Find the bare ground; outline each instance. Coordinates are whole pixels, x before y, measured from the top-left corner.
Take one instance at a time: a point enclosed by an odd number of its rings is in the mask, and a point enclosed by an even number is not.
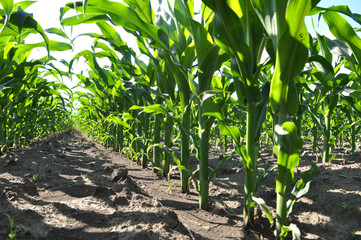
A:
[[[32,143],[28,146],[8,153],[0,158],[0,239],[7,239],[11,230],[9,216],[14,220],[13,228],[18,239],[179,239],[273,239],[274,226],[270,225],[264,214],[258,211],[255,229],[251,231],[245,231],[243,227],[242,211],[243,201],[243,175],[242,165],[236,157],[230,160],[221,168],[210,186],[210,206],[208,211],[198,210],[198,196],[193,186],[189,194],[180,193],[179,173],[175,170],[170,181],[171,193],[167,181],[152,173],[151,168],[144,169],[119,154],[89,140],[74,131],[68,131]],[[301,230],[303,239],[361,239],[361,156],[359,148],[355,155],[345,154],[343,159],[341,154],[347,151],[347,147],[335,150],[338,155],[332,163],[318,165],[321,169],[321,175],[311,183],[310,191],[296,203],[289,222],[295,223]],[[257,196],[263,198],[270,207],[275,217],[275,173],[272,173],[261,187]],[[303,172],[309,168],[309,164],[316,160],[316,156],[304,149],[299,170]],[[213,148],[210,152],[210,167],[214,168],[223,154]],[[265,161],[272,162],[276,161],[264,150],[262,154]],[[192,169],[196,167],[196,161],[194,157]],[[260,170],[264,166],[260,162]]]

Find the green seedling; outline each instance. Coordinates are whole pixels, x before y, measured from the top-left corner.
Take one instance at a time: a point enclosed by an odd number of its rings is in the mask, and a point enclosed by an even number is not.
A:
[[[4,215],[8,218],[9,222],[9,232],[8,237],[15,240],[17,239],[16,236],[18,232],[20,232],[25,233],[29,231],[29,229],[24,227],[20,225],[14,225],[14,218],[12,218],[9,214],[5,213],[2,214]]]

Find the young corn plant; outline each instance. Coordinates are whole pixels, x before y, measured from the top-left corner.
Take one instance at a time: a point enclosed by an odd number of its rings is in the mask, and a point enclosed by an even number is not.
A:
[[[309,58],[314,60],[318,59],[324,61],[313,62],[314,67],[310,72],[313,79],[318,81],[313,83],[318,88],[312,91],[314,96],[318,101],[314,108],[309,111],[315,123],[317,123],[322,132],[324,137],[323,142],[322,163],[331,161],[334,158],[329,156],[332,151],[332,147],[335,143],[338,130],[333,136],[332,125],[332,121],[337,120],[337,113],[342,105],[346,104],[348,105],[357,111],[358,92],[350,86],[355,86],[355,75],[340,73],[341,68],[345,63],[350,63],[356,59],[351,50],[348,46],[337,40],[331,40],[324,36],[317,34],[318,44],[320,51],[319,55],[314,55]],[[332,56],[337,56],[338,60],[332,60]],[[336,64],[333,69],[332,64]],[[352,64],[350,64],[351,69]],[[312,51],[316,52],[317,50]]]
[[[266,30],[272,41],[275,52],[275,68],[271,82],[270,99],[272,110],[275,115],[277,120],[274,129],[275,139],[278,146],[278,152],[276,186],[277,199],[276,216],[276,239],[282,239],[286,236],[288,231],[292,230],[295,235],[299,232],[294,225],[287,226],[287,219],[289,212],[287,202],[290,191],[289,187],[292,183],[294,178],[293,169],[299,165],[299,152],[302,147],[303,140],[297,136],[297,129],[295,124],[287,120],[288,117],[296,114],[298,109],[298,94],[295,86],[294,79],[303,69],[308,58],[309,36],[307,29],[304,22],[305,17],[317,2],[304,0],[300,1],[291,0],[287,1],[270,1],[254,0],[252,3]]]
[[[255,203],[252,198],[256,191],[257,187],[257,171],[258,167],[257,163],[258,143],[258,128],[263,124],[259,122],[264,120],[264,111],[257,109],[257,105],[261,102],[261,93],[259,83],[259,74],[261,67],[260,61],[266,42],[266,37],[263,33],[263,27],[261,22],[257,16],[249,0],[243,1],[215,1],[203,0],[204,4],[214,12],[212,34],[218,46],[232,57],[232,71],[238,99],[240,105],[245,105],[247,109],[246,146],[245,151],[242,151],[242,157],[246,173],[245,178],[244,190],[245,194],[244,201],[244,218],[246,229],[254,225],[254,211]]]
[[[189,48],[191,53],[194,49],[188,47],[189,44],[181,31],[178,33],[179,39],[172,38],[175,46],[179,46],[182,48],[176,48],[177,51],[171,51],[169,38],[166,32],[173,37],[177,36],[169,31],[169,27],[174,27],[174,25],[170,26],[164,25],[160,28],[154,25],[153,13],[151,8],[150,1],[146,1],[140,5],[134,1],[128,1],[129,7],[119,2],[104,1],[100,2],[95,0],[85,2],[83,8],[83,2],[77,2],[74,4],[67,4],[62,10],[62,25],[75,25],[83,23],[93,23],[94,16],[99,21],[105,21],[112,20],[112,23],[123,27],[138,38],[138,45],[143,53],[154,58],[147,48],[144,40],[147,40],[148,44],[151,48],[157,49],[159,57],[164,60],[167,65],[166,67],[172,74],[178,86],[178,95],[181,104],[182,120],[182,158],[181,156],[182,165],[187,166],[190,158],[189,141],[190,137],[188,133],[190,128],[190,110],[189,106],[191,93],[188,82],[188,77],[187,66],[194,61],[188,57],[192,55],[187,54],[187,58],[178,58],[177,53],[180,57]],[[182,171],[182,191],[189,191],[189,177],[186,171]],[[81,15],[63,19],[64,14],[69,10],[74,8],[79,12],[84,13]],[[86,13],[82,11],[86,9]],[[178,60],[180,59],[180,65]]]
[[[344,6],[336,6],[336,11],[333,12],[334,8],[326,9],[326,11],[322,13],[322,15],[329,27],[331,32],[339,41],[347,46],[346,48],[341,45],[343,44],[337,44],[336,48],[341,48],[342,54],[345,60],[346,66],[350,69],[359,77],[361,76],[357,66],[360,66],[361,60],[361,38],[357,35],[355,31],[352,27],[337,11],[337,10],[341,13],[343,13],[351,17],[359,23],[361,22],[357,17],[356,19],[349,9],[346,12]],[[345,102],[353,107],[356,111],[360,112],[360,97],[357,91],[353,91],[353,89],[350,89],[340,96]],[[335,48],[335,45],[331,46]],[[345,91],[339,91],[339,92],[343,92]],[[345,76],[345,78],[349,78]]]
[[[59,120],[62,118],[69,119],[71,107],[69,105],[71,100],[63,96],[60,92],[62,91],[70,93],[70,90],[60,83],[63,72],[57,70],[49,61],[55,59],[50,56],[50,51],[65,51],[71,49],[70,45],[65,43],[49,40],[41,26],[33,19],[31,15],[23,10],[32,3],[26,1],[13,4],[13,1],[1,1],[3,9],[0,14],[1,23],[0,48],[0,104],[1,108],[0,113],[0,152],[4,152],[9,148],[23,145],[28,141],[35,137],[41,136],[60,131],[69,128],[70,121]],[[38,47],[45,47],[48,55],[41,59],[29,60],[28,58],[32,50]],[[29,44],[25,44],[27,36],[31,33],[38,33],[43,37],[44,42]],[[48,74],[51,74],[60,81],[49,82],[46,78]]]

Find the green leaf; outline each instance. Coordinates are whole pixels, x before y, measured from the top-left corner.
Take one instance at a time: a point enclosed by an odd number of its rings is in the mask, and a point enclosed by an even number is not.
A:
[[[234,126],[229,126],[225,124],[219,122],[218,127],[222,135],[229,136],[233,137],[232,138],[236,143],[239,147],[241,144],[241,134],[238,127]]]
[[[355,32],[355,31],[351,25],[339,14],[335,12],[330,11],[326,11],[323,15],[324,18],[329,27],[331,32],[336,38],[342,42],[346,43],[352,50],[355,55],[356,58],[359,65],[361,64],[361,39]]]
[[[274,220],[271,213],[270,212],[268,207],[265,202],[262,198],[252,197],[252,200],[258,204],[262,208],[264,213],[265,213],[269,220],[270,224],[273,224]]]
[[[109,17],[104,14],[103,15],[97,14],[87,14],[86,16],[82,15],[69,17],[64,19],[62,19],[61,24],[65,26],[73,26],[83,24],[88,24],[97,23],[101,21],[108,21],[110,20]]]
[[[290,224],[289,226],[284,226],[283,224],[282,229],[282,231],[280,235],[281,236],[286,236],[288,232],[292,232],[292,240],[301,240],[301,233],[298,227],[294,224]]]
[[[134,117],[130,114],[127,112],[125,113],[124,113],[122,118],[126,121],[130,120],[134,120]]]
[[[86,11],[88,3],[88,0],[83,0],[83,11],[84,17],[86,15]]]
[[[216,71],[219,48],[218,46],[212,46],[207,52],[202,60],[200,57],[199,59],[197,50],[197,57],[200,62],[199,69],[198,67],[199,75],[199,88],[198,93],[200,94],[210,89],[214,72]]]
[[[330,74],[334,75],[334,69],[329,61],[327,61],[327,59],[322,56],[318,55],[314,55],[314,56],[309,57],[308,62],[312,62],[316,67],[322,74],[325,78]]]
[[[182,108],[182,112],[188,106],[190,98],[191,89],[190,88],[190,84],[188,83],[188,79],[192,79],[193,78],[188,78],[184,72],[169,58],[167,58],[166,61],[168,63],[166,63],[172,73],[177,84],[179,89],[179,95]],[[196,89],[197,88],[191,90],[194,91],[192,92],[196,91],[195,93],[197,93]]]
[[[114,24],[121,26],[133,32],[140,31],[141,34],[151,38],[154,42],[154,46],[162,48],[168,52],[169,47],[169,43],[168,36],[164,32],[164,31],[153,25],[143,21],[142,19],[133,8],[125,6],[124,4],[118,2],[114,2],[106,0],[88,0],[87,15],[109,16]]]
[[[50,42],[47,36],[41,26],[32,18],[31,14],[28,13],[24,11],[19,7],[18,10],[11,19],[10,22],[15,25],[18,26],[19,31],[19,35],[21,33],[23,28],[29,28],[33,29],[37,32],[43,37],[47,51],[48,51],[48,58],[50,55]]]
[[[188,29],[191,29],[191,22],[193,19],[186,7],[184,1],[180,0],[175,0],[174,3],[174,15],[178,22],[182,25]]]
[[[204,101],[203,100],[202,107],[203,111],[203,115],[210,116],[212,116],[222,121],[224,119],[221,111],[221,107],[216,103],[211,100],[212,99],[208,99]]]
[[[271,84],[270,101],[273,112],[278,112],[283,104],[287,102],[287,93],[289,85],[289,81],[293,81],[303,68],[308,58],[309,35],[304,22],[304,18],[311,8],[311,0],[304,1],[290,0],[287,7],[285,22],[286,27],[279,37],[276,60],[275,70]],[[286,109],[282,110],[286,112]]]
[[[0,33],[1,33],[8,23],[12,12],[13,10],[13,4],[14,6],[13,0],[0,0],[0,4],[1,4],[3,9],[5,13],[5,18],[2,28],[0,29]]]
[[[287,217],[290,215],[293,209],[293,206],[297,199],[301,198],[303,196],[309,191],[310,183],[310,182],[320,175],[320,170],[317,166],[317,165],[313,163],[308,171],[303,174],[301,179],[297,181],[291,193],[290,199],[287,202]]]
[[[137,106],[135,105],[129,108],[129,110],[131,110],[142,109],[144,112],[149,113],[161,114],[166,115],[167,113],[165,109],[159,104],[152,104],[154,105],[146,106]]]
[[[242,23],[237,15],[228,5],[227,1],[217,1],[214,3],[210,3],[210,1],[204,1],[207,5],[215,11],[214,24],[214,34],[216,42],[221,48],[232,56],[236,58],[241,73],[247,75],[242,77],[247,77],[250,63],[251,55],[249,47],[244,41],[246,32],[241,23]]]
[[[111,44],[113,44],[117,47],[119,48],[122,46],[127,46],[127,43],[122,40],[118,32],[109,24],[105,22],[99,21],[101,22],[97,22],[97,25],[100,29],[102,33],[102,37],[103,37],[110,40]]]
[[[196,56],[195,47],[190,45],[191,46],[188,46],[182,55],[180,59],[180,64],[186,68],[191,69],[194,62]]]
[[[116,124],[119,125],[121,125],[128,129],[132,128],[131,127],[130,125],[126,123],[126,121],[121,120],[119,117],[111,115],[112,116],[109,116],[111,121]]]
[[[286,122],[281,126],[276,124],[275,128],[276,140],[279,146],[278,167],[278,172],[276,180],[276,192],[282,194],[286,194],[286,190],[288,186],[292,183],[294,176],[293,172],[293,168],[297,167],[299,163],[299,152],[301,149],[303,144],[303,140],[297,136],[297,128],[293,122]]]
[[[25,9],[34,3],[38,1],[22,1],[20,2],[14,3],[14,5],[13,9],[18,9],[19,5],[22,9]]]
[[[45,31],[52,34],[55,34],[62,37],[66,39],[69,39],[67,35],[62,30],[58,28],[48,28],[50,29],[46,29]]]
[[[14,57],[15,58],[24,54],[29,51],[33,50],[34,48],[41,47],[48,47],[45,42],[39,42],[41,43],[27,44],[23,44],[15,46],[14,49],[16,49],[16,51]],[[72,46],[68,44],[63,42],[59,42],[52,40],[48,43],[50,43],[49,50],[52,51],[63,51],[72,50]]]
[[[288,1],[266,0],[251,0],[253,6],[263,25],[268,35],[271,39],[273,44],[274,49],[277,49],[278,47],[279,40],[283,33],[286,27],[286,23],[284,20],[285,12]]]
[[[248,155],[246,147],[243,145],[238,145],[235,150],[241,157],[241,161],[244,166],[245,170],[245,171],[250,172],[254,171],[253,170],[253,163],[251,157]]]
[[[269,82],[265,82],[267,83],[263,86],[262,93],[262,101],[257,105],[256,110],[256,117],[257,121],[256,130],[257,134],[256,137],[258,140],[261,134],[263,124],[265,121],[267,113],[267,107],[269,100],[270,85]]]
[[[334,12],[338,12],[346,15],[350,17],[355,21],[360,24],[361,24],[361,18],[360,14],[356,13],[352,13],[348,5],[339,5],[337,6],[332,6],[328,8],[316,7],[315,6],[309,14],[309,15],[313,15],[321,13],[323,11]]]
[[[151,24],[153,23],[152,9],[150,0],[124,0],[125,3],[135,10],[135,11],[144,22]]]
[[[208,180],[208,182],[211,182],[212,178],[214,177],[216,173],[224,163],[230,159],[234,156],[234,151],[231,156],[223,157],[223,159],[217,163],[217,165],[213,171],[209,173]]]
[[[326,43],[326,40],[330,40],[327,37],[323,36],[322,36],[317,33],[317,38],[320,49],[320,55],[324,57],[329,63],[332,63],[332,54],[329,49]]]

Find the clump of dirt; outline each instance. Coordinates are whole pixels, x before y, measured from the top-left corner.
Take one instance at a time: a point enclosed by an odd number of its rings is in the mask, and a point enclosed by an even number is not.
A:
[[[32,143],[24,148],[9,152],[0,159],[0,239],[6,239],[11,231],[16,232],[17,239],[273,239],[274,226],[270,225],[265,215],[258,208],[255,229],[251,231],[245,231],[243,227],[242,211],[243,203],[243,179],[244,175],[240,161],[236,158],[227,161],[217,173],[210,186],[210,206],[208,211],[198,210],[198,197],[193,185],[190,193],[184,195],[180,190],[179,172],[174,171],[170,178],[171,192],[167,181],[154,174],[151,168],[142,169],[118,153],[104,147],[85,138],[75,131],[68,131]],[[309,192],[295,204],[290,220],[300,228],[304,239],[361,239],[361,168],[360,151],[353,155],[344,155],[345,160],[336,157],[333,163],[319,165],[321,169],[321,176],[312,182]],[[259,190],[257,196],[264,199],[275,217],[275,202],[274,181],[275,173],[271,173]],[[317,157],[305,150],[298,170],[304,172]],[[217,150],[210,149],[210,169],[215,167],[225,153],[221,153]],[[265,163],[276,161],[264,150],[261,155]],[[193,158],[193,169],[197,168],[197,160]],[[10,219],[14,219],[14,225],[10,227]],[[260,162],[260,170],[265,166]]]

